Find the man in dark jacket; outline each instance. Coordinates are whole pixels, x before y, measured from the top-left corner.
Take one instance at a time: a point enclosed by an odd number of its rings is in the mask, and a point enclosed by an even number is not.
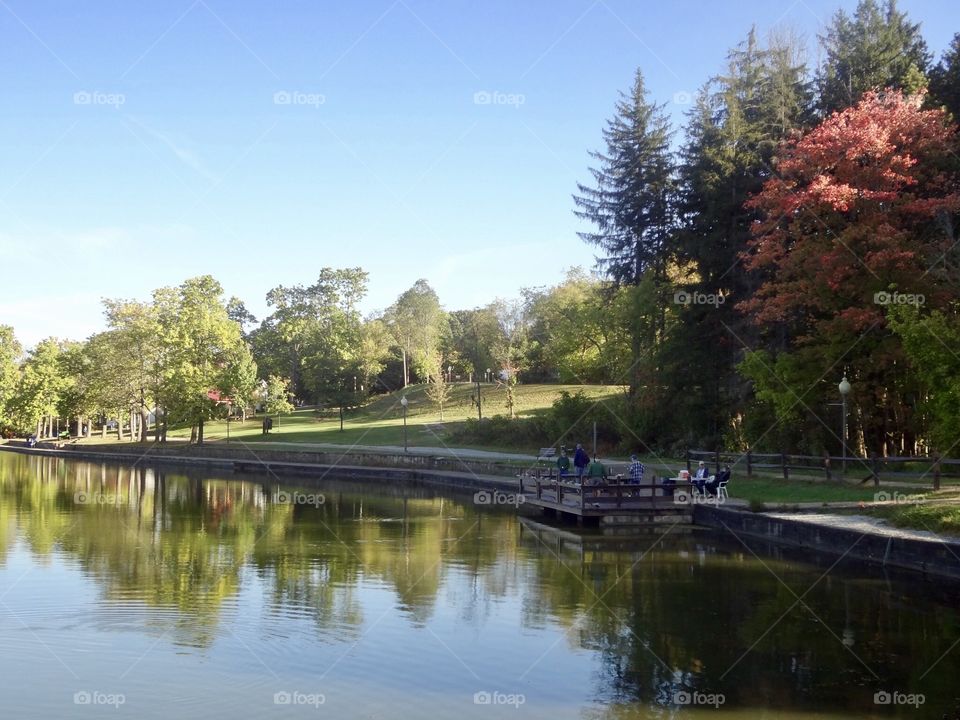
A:
[[[578,480],[582,481],[586,469],[590,462],[589,455],[586,453],[581,444],[577,444],[574,456],[574,463]]]

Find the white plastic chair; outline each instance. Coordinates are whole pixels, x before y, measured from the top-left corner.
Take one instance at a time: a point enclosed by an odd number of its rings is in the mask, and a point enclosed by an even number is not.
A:
[[[728,499],[727,485],[729,482],[729,480],[719,483],[716,489],[717,497],[718,502],[724,501]]]

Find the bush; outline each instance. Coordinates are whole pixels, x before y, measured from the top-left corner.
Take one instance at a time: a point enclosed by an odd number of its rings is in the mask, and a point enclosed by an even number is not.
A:
[[[458,443],[482,445],[494,445],[506,447],[520,447],[529,448],[535,446],[540,447],[544,441],[542,422],[539,418],[511,418],[501,415],[480,419],[468,418],[464,425],[451,431],[449,438],[452,442]]]

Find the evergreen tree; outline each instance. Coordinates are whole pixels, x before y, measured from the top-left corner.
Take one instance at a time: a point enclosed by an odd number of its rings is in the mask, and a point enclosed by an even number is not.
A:
[[[669,402],[690,443],[719,443],[731,426],[731,421],[749,401],[749,389],[734,369],[746,345],[753,343],[753,331],[733,306],[736,300],[751,296],[754,281],[739,262],[757,214],[743,205],[772,174],[779,143],[811,120],[812,94],[796,38],[776,37],[763,49],[752,29],[746,40],[729,54],[727,72],[707,83],[689,117],[686,142],[681,151],[677,261],[679,295],[675,305],[676,323],[664,347],[666,386],[683,390]],[[710,362],[703,362],[703,353],[709,353]]]
[[[932,68],[930,72],[930,83],[929,87],[933,102],[946,108],[952,115],[954,122],[960,122],[960,33],[956,33],[953,38],[949,47],[936,67]]]
[[[649,272],[661,285],[665,280],[669,244],[673,231],[674,164],[670,149],[671,127],[663,107],[648,100],[642,72],[638,70],[630,93],[623,96],[616,106],[616,113],[602,133],[607,151],[590,153],[599,166],[590,170],[594,178],[594,187],[578,184],[579,195],[574,196],[578,217],[590,221],[597,229],[579,234],[585,241],[599,247],[604,252],[597,265],[617,285],[638,286]],[[656,325],[650,322],[648,333],[641,334],[640,315],[633,329],[632,362],[630,377],[631,395],[636,396],[640,389],[642,374],[640,366],[644,347],[652,348],[657,342]],[[662,315],[662,302],[643,309],[650,315]]]
[[[919,24],[910,23],[905,13],[898,11],[895,0],[887,0],[882,6],[875,0],[860,0],[852,18],[840,9],[820,40],[826,59],[818,72],[819,108],[824,115],[847,108],[859,101],[864,92],[875,89],[882,90],[889,88],[915,92],[927,85],[925,75],[930,59],[926,44],[920,33]]]

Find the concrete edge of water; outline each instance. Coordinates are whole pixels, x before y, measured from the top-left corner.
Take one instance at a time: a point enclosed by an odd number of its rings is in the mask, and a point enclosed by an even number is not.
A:
[[[239,479],[248,474],[267,474],[282,477],[292,483],[304,483],[317,482],[334,470],[340,478],[356,480],[397,480],[453,489],[465,492],[488,490],[515,492],[518,488],[517,478],[500,475],[479,474],[466,465],[462,471],[384,464],[382,455],[371,456],[372,464],[365,464],[363,453],[350,455],[350,464],[338,462],[328,463],[290,461],[288,453],[259,453],[260,457],[219,457],[196,454],[181,455],[110,451],[106,452],[82,449],[64,449],[0,444],[0,450],[38,456],[107,462],[121,462],[151,465],[172,465],[215,469],[232,473]]]
[[[960,579],[960,543],[938,538],[927,539],[904,537],[878,530],[874,532],[841,527],[780,516],[774,517],[764,514],[698,504],[694,512],[694,524],[728,531],[734,534],[764,539],[777,543],[896,568],[916,571],[924,574]]]
[[[925,539],[904,537],[878,529],[865,531],[786,517],[700,504],[694,508],[693,524],[786,545],[921,573],[960,579],[960,543],[934,537]],[[301,483],[319,482],[331,470],[344,479],[378,481],[391,480],[422,484],[465,492],[484,490],[512,492],[517,490],[517,480],[503,476],[479,474],[468,468],[464,471],[385,465],[381,454],[371,465],[362,464],[363,454],[351,455],[352,464],[292,462],[272,457],[262,459],[214,457],[199,455],[182,455],[109,452],[75,449],[30,448],[0,444],[0,449],[25,454],[99,461],[179,465],[224,470],[243,478],[246,473],[234,471],[236,466],[248,466],[249,471],[266,473]]]

